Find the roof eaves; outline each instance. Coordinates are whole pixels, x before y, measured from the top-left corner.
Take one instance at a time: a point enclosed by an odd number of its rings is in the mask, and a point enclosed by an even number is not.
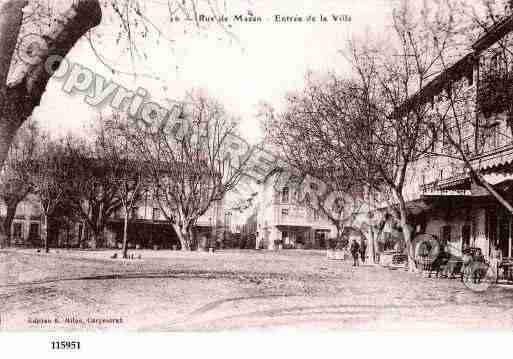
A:
[[[489,47],[489,46],[497,41],[513,30],[513,15],[511,15],[506,17],[500,21],[491,26],[489,29],[485,30],[485,33],[478,38],[472,45],[472,49],[477,52],[479,52]]]

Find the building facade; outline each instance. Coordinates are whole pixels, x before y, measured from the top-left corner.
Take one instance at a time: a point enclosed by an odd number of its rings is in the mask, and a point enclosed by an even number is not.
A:
[[[180,243],[173,227],[165,217],[157,202],[152,200],[150,196],[143,195],[141,199],[132,210],[131,216],[128,227],[128,243],[130,248],[179,248]],[[20,202],[17,208],[15,217],[11,226],[11,245],[26,247],[41,247],[41,213],[38,198],[31,193],[24,201]],[[88,226],[77,218],[69,219],[61,213],[49,217],[48,230],[49,247],[62,248],[93,247]],[[193,231],[197,238],[203,235],[207,237],[216,236],[214,232],[225,229],[225,211],[222,200],[213,203],[206,213],[199,218]],[[119,248],[123,240],[124,210],[120,207],[107,219],[103,236],[103,243],[99,243],[98,246],[108,248]],[[0,202],[0,217],[5,217],[7,208]]]
[[[455,95],[451,91],[459,91],[460,102],[456,104],[462,117],[446,119],[439,137],[434,140],[432,152],[437,154],[427,154],[409,166],[404,192],[408,201],[408,208],[415,218],[416,232],[431,234],[444,243],[449,251],[459,256],[465,247],[479,247],[487,258],[498,255],[503,258],[513,256],[512,240],[513,234],[512,214],[471,173],[448,139],[449,135],[458,138],[458,145],[462,148],[472,167],[509,203],[513,203],[513,109],[511,97],[513,86],[513,48],[512,44],[513,16],[507,16],[490,29],[473,44],[472,51],[444,71],[415,95],[416,99],[428,104],[434,113],[454,104]]]
[[[300,184],[290,180],[282,183],[281,179],[287,177],[282,175],[282,170],[277,170],[268,175],[261,185],[261,190],[258,195],[256,203],[254,217],[256,221],[256,249],[294,248],[327,248],[329,238],[336,235],[336,228],[319,210],[315,210],[301,199],[301,191]]]

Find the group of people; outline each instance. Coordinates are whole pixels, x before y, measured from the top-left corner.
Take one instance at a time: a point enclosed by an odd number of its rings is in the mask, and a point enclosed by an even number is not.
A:
[[[361,257],[362,264],[363,263],[365,263],[367,246],[366,240],[362,238],[361,242],[359,243],[356,238],[353,238],[353,239],[350,245],[350,251],[353,258],[353,266],[359,266],[359,257]]]

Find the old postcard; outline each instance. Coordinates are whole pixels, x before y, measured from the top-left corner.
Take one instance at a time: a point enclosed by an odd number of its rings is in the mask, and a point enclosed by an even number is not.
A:
[[[512,331],[513,322],[513,0],[321,0],[317,1],[267,0],[0,0],[0,333],[177,333],[269,333],[276,330],[319,333],[347,331],[443,331],[486,329]],[[50,340],[49,351],[81,351],[81,341],[67,336]]]

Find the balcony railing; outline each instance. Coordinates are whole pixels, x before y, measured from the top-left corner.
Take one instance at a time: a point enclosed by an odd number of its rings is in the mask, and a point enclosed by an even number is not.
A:
[[[304,206],[296,205],[278,205],[275,209],[275,218],[276,222],[275,225],[303,226],[309,227],[323,225],[329,220],[323,216],[318,211],[316,216],[315,210]]]
[[[481,77],[479,82],[477,96],[478,107],[485,117],[489,117],[493,114],[501,113],[513,107],[511,103],[511,98],[513,94],[513,73],[509,72],[489,71]]]

